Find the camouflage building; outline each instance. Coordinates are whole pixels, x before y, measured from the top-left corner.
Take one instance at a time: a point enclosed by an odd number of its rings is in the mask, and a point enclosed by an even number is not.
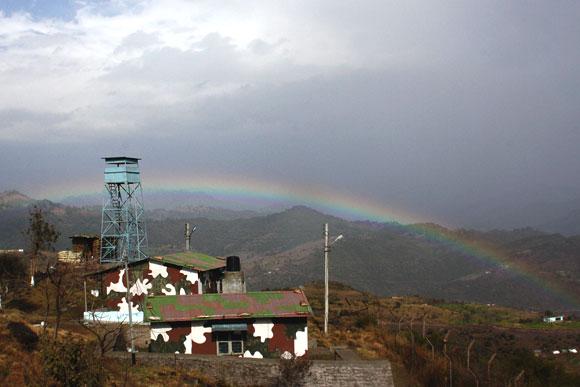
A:
[[[292,291],[271,291],[225,294],[198,294],[167,296],[154,296],[148,295],[145,299],[145,320],[150,322],[150,351],[175,353],[219,355],[231,355],[261,358],[265,357],[286,358],[305,355],[308,348],[307,318],[312,312],[306,296],[300,289]]]
[[[145,295],[186,295],[221,292],[226,263],[224,259],[193,252],[185,252],[169,255],[152,257],[129,264],[129,275],[132,315],[134,322],[143,322],[143,306]],[[85,320],[96,318],[103,321],[128,321],[129,306],[126,299],[127,286],[126,275],[124,264],[114,264],[105,267],[98,271],[88,275],[89,305],[91,312],[85,312]]]

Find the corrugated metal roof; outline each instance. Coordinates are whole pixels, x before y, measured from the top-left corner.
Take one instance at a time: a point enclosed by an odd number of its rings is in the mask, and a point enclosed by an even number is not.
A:
[[[198,271],[206,271],[221,268],[226,266],[226,261],[222,258],[210,256],[202,253],[194,252],[182,252],[184,253],[179,253],[161,256],[150,257],[143,260],[136,261],[128,263],[130,267],[139,264],[141,264],[145,261],[149,260],[160,263],[165,263]],[[124,262],[116,262],[118,263],[101,264],[98,270],[85,274],[85,276],[93,276],[99,274],[124,266]]]
[[[151,296],[146,299],[145,319],[153,322],[162,321],[218,320],[223,319],[265,318],[280,317],[305,317],[313,313],[304,293],[300,290],[292,291],[275,291],[253,292],[233,294],[210,294],[175,296]]]

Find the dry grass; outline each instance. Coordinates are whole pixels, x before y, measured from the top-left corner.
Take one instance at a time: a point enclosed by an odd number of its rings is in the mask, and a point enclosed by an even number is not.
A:
[[[391,297],[381,298],[340,285],[331,284],[329,327],[329,336],[323,335],[323,287],[318,284],[305,287],[306,293],[316,316],[309,321],[309,336],[317,341],[319,346],[330,348],[334,346],[347,346],[355,350],[362,359],[390,359],[397,380],[404,385],[437,385],[444,382],[447,372],[447,361],[443,355],[443,337],[447,331],[452,331],[449,347],[454,359],[454,371],[456,380],[471,384],[473,377],[465,367],[465,351],[471,339],[476,339],[472,360],[478,374],[485,376],[486,362],[494,351],[498,352],[497,362],[503,364],[502,374],[496,376],[508,380],[512,371],[510,364],[522,364],[517,366],[528,369],[529,378],[534,378],[534,383],[562,381],[562,385],[569,385],[568,381],[576,375],[580,378],[580,362],[565,361],[566,372],[562,372],[557,363],[562,359],[538,359],[530,358],[533,349],[556,343],[564,348],[568,345],[577,345],[577,337],[565,329],[543,331],[528,329],[522,322],[540,318],[540,314],[508,308],[476,304],[444,303],[440,301],[429,301],[416,297]],[[434,345],[434,356],[428,343],[422,336],[423,318],[425,318],[425,332]]]

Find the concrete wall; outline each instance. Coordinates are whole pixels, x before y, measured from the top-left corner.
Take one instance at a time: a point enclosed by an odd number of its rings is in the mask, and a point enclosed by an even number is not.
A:
[[[137,363],[145,365],[161,365],[189,369],[195,369],[213,377],[224,380],[228,383],[237,386],[275,386],[279,376],[279,367],[280,361],[271,359],[251,359],[194,355],[137,353]],[[313,360],[310,370],[310,374],[304,379],[304,386],[377,386],[387,387],[394,386],[390,363],[386,361],[323,361]],[[112,353],[108,356],[125,361],[130,362],[130,353]]]
[[[222,281],[222,293],[246,293],[246,286],[243,272],[230,272],[226,271],[224,274],[224,277]]]

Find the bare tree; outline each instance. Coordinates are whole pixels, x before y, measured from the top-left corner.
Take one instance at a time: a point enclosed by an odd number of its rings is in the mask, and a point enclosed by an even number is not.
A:
[[[29,237],[30,251],[30,262],[31,286],[35,286],[34,276],[37,269],[36,265],[41,251],[54,251],[54,244],[60,236],[60,234],[53,225],[49,223],[45,220],[41,208],[35,206],[30,210],[29,221],[29,227],[25,230],[25,234]]]
[[[91,313],[93,318],[89,321],[81,321],[80,323],[82,327],[92,334],[95,338],[99,348],[101,358],[109,351],[113,349],[117,337],[122,334],[123,328],[124,320],[120,321],[117,323],[110,323],[102,322],[95,314],[94,309]]]
[[[0,254],[0,311],[2,311],[8,303],[14,299],[19,290],[26,287],[26,265],[20,255],[6,254]]]
[[[49,282],[53,292],[54,302],[55,321],[54,334],[55,340],[57,337],[63,313],[65,308],[71,300],[71,297],[78,287],[80,283],[74,265],[60,262],[57,261],[54,265],[47,264],[47,273]]]

